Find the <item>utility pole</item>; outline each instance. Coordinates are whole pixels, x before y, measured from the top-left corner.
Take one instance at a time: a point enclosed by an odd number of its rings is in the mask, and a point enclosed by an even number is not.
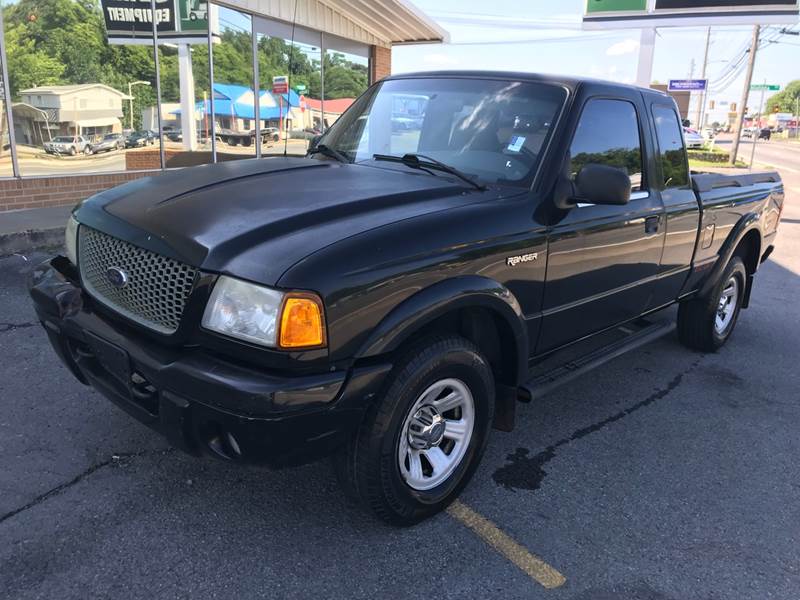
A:
[[[760,25],[755,25],[753,31],[753,35],[749,52],[750,52],[744,88],[741,101],[736,119],[736,125],[734,129],[734,138],[730,158],[730,165],[735,166],[740,143],[741,132],[746,110],[751,85],[758,46],[760,33]]]
[[[700,97],[700,101],[697,112],[697,117],[696,128],[701,131],[704,125],[705,109],[707,101],[708,86],[706,81],[706,87],[701,93]],[[708,27],[706,39],[704,56],[700,78],[706,80],[707,66],[708,62],[711,34],[711,27]]]

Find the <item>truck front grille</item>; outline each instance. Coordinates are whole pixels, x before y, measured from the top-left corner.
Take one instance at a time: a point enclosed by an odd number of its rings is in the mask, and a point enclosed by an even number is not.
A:
[[[175,260],[130,244],[81,224],[79,231],[79,267],[84,288],[92,297],[125,316],[145,326],[162,333],[170,334],[177,330],[188,297],[192,289],[197,272],[194,268]]]

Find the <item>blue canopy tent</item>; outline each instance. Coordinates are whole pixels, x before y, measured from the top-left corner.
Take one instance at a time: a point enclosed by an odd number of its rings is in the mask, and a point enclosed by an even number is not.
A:
[[[231,84],[215,83],[213,87],[214,95],[214,116],[248,119],[255,119],[255,112],[254,101],[248,102],[239,100],[248,95],[252,95],[253,90],[245,86]],[[263,90],[259,90],[260,105],[259,115],[261,120],[276,120],[287,114],[287,107],[300,107],[300,96],[291,89],[288,94],[276,94]],[[194,111],[206,114],[211,114],[211,101],[197,101]],[[275,106],[265,106],[265,104],[271,104],[266,97],[272,97]],[[182,110],[176,109],[170,113],[180,115]],[[280,103],[283,107],[281,110]]]

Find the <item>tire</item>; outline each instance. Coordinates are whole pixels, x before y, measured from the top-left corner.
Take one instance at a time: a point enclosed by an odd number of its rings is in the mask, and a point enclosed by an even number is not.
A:
[[[70,156],[75,156],[77,153],[77,151],[75,147],[73,146],[71,146],[69,152]]]
[[[485,449],[494,411],[494,380],[489,364],[474,344],[458,336],[436,336],[422,340],[401,353],[395,367],[388,377],[382,395],[369,410],[355,436],[333,459],[339,480],[347,495],[358,500],[381,519],[394,525],[408,526],[419,522],[445,509],[469,482]],[[435,469],[428,455],[440,465]]]
[[[678,339],[689,348],[705,352],[714,352],[724,345],[729,338],[737,322],[744,295],[747,278],[747,272],[741,257],[735,255],[728,264],[718,282],[707,297],[696,298],[680,303],[678,313]],[[726,311],[723,306],[723,300],[726,300]]]
[[[87,156],[92,154],[92,149],[91,147],[87,145],[84,149],[84,151],[83,153]]]

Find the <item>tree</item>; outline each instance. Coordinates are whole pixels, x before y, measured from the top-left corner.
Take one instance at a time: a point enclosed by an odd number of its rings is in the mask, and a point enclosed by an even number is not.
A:
[[[800,80],[794,80],[787,85],[784,90],[770,97],[767,102],[767,113],[778,112],[785,112],[794,114],[797,110],[797,103],[800,96]],[[778,110],[774,110],[777,106]]]

